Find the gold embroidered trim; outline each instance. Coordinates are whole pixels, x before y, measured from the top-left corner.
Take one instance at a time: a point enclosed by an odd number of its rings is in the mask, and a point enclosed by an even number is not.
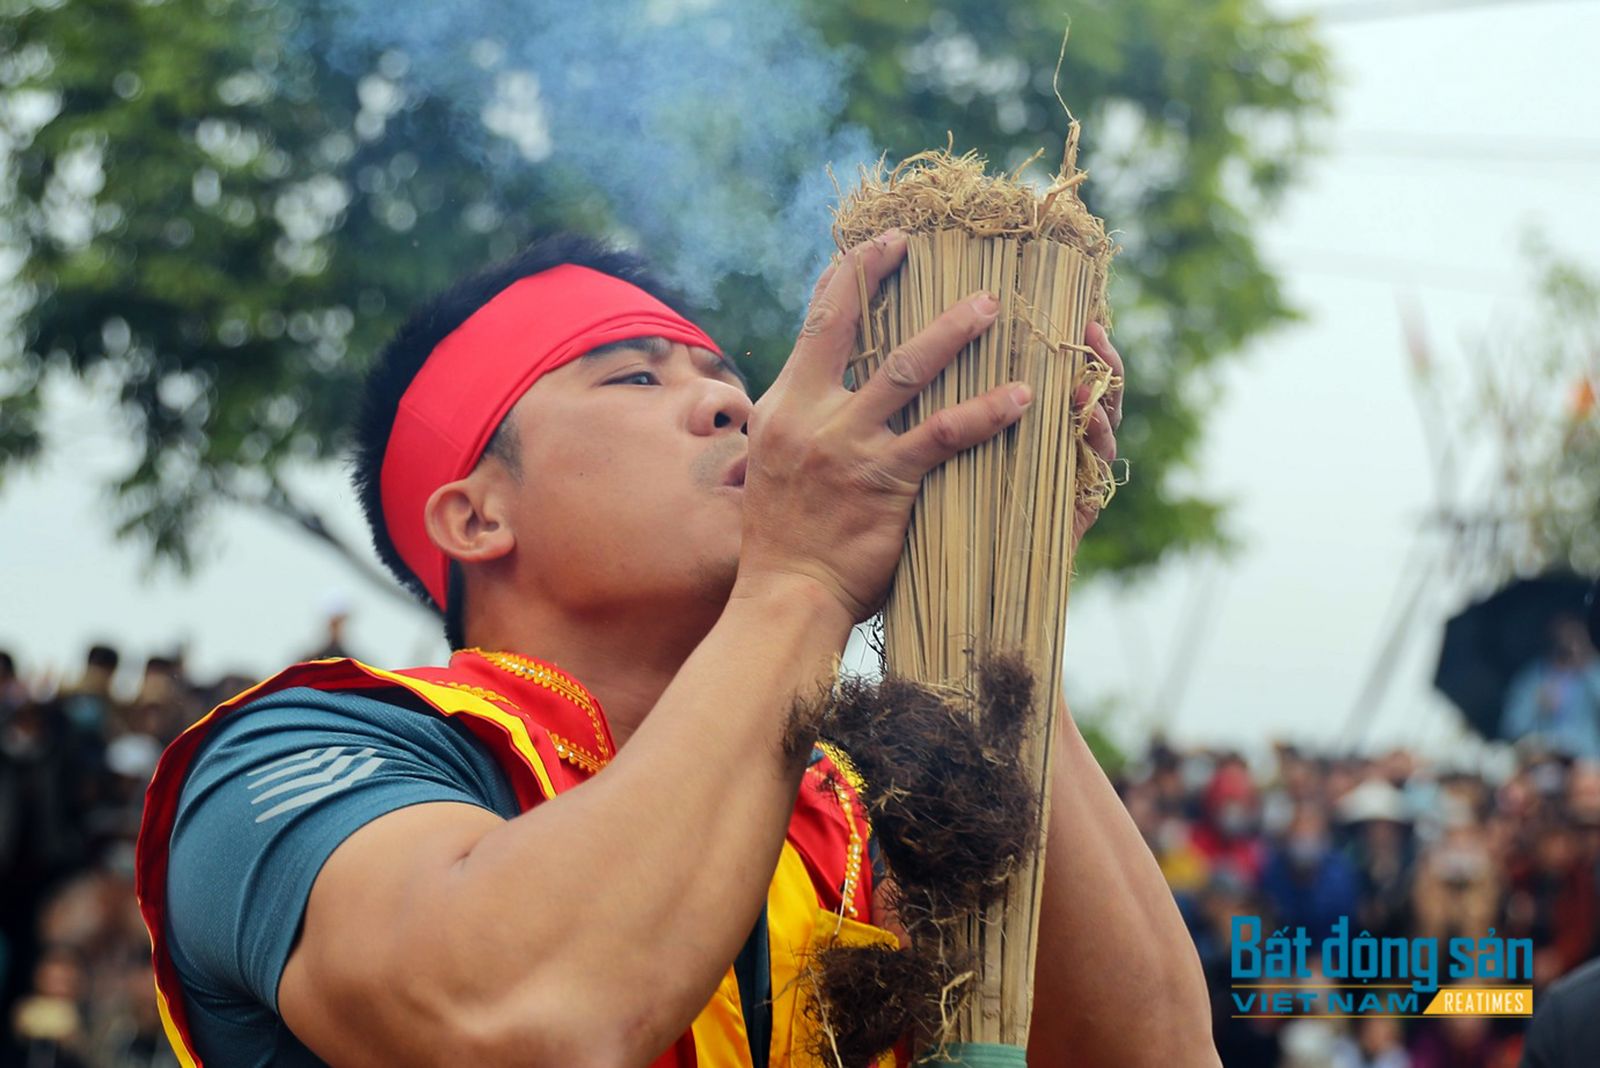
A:
[[[560,758],[592,774],[597,772],[608,763],[612,755],[598,709],[589,693],[575,680],[551,667],[512,653],[471,648],[463,651],[477,655],[496,668],[545,688],[570,701],[586,713],[594,730],[597,753],[550,732]]]
[[[847,790],[837,781],[832,781],[831,786],[843,812],[849,831],[849,839],[845,875],[841,889],[843,910],[853,919],[859,919],[859,911],[855,903],[855,894],[860,879],[863,845],[857,824],[853,817],[853,806]]]
[[[581,747],[552,732],[549,736],[554,744],[556,752],[559,757],[592,774],[596,773],[607,763]]]
[[[515,702],[489,689],[462,682],[446,682],[445,685],[450,688],[466,692],[481,699],[506,705],[514,709],[518,707]]]

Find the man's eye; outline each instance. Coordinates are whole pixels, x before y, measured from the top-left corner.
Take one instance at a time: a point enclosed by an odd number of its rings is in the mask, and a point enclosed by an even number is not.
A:
[[[605,381],[606,385],[624,384],[641,385],[658,385],[659,381],[653,373],[648,371],[636,371]]]

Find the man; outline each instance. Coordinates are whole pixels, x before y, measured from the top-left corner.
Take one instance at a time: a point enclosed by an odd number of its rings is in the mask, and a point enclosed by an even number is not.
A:
[[[638,261],[571,238],[552,239],[460,286],[414,317],[380,358],[359,432],[357,478],[381,556],[446,615],[450,667],[392,673],[343,659],[298,666],[215,711],[171,747],[152,786],[141,843],[140,900],[156,943],[157,977],[174,1042],[213,1064],[759,1065],[800,1059],[817,1037],[796,1005],[804,953],[829,941],[891,941],[858,804],[821,762],[784,744],[792,705],[829,682],[849,630],[881,601],[901,550],[913,496],[927,471],[1016,421],[1030,398],[1018,383],[951,408],[897,437],[884,424],[996,316],[994,299],[978,293],[951,308],[857,393],[841,386],[859,314],[858,270],[872,291],[904,258],[905,238],[892,232],[854,249],[821,278],[794,354],[759,405],[710,339],[666,302]],[[1213,1064],[1205,992],[1192,946],[1150,855],[1068,718],[1063,716],[1033,1044],[1037,1064]],[[1094,411],[1090,444],[1113,455],[1114,406]],[[1101,331],[1094,347],[1121,371]]]

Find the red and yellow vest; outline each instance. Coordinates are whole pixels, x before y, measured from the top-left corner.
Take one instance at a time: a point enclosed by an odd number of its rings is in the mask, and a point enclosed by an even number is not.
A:
[[[152,941],[157,1001],[166,1033],[185,1068],[202,1064],[191,1040],[178,974],[166,947],[164,919],[169,844],[184,776],[206,736],[218,723],[268,694],[303,685],[328,692],[353,691],[458,720],[486,746],[510,783],[522,811],[586,781],[610,760],[616,749],[597,701],[575,680],[550,665],[520,656],[471,650],[455,654],[448,668],[421,668],[392,672],[344,658],[297,664],[217,707],[178,737],[164,753],[148,789],[138,844],[136,886],[140,910]],[[850,944],[894,943],[894,934],[865,922],[871,916],[872,878],[866,855],[868,828],[854,791],[828,759],[822,759],[807,771],[766,901],[772,996],[770,1063],[775,1066],[801,1060],[814,1041],[814,1028],[801,1008],[803,963],[807,952],[831,942]],[[651,1068],[753,1068],[736,976],[731,968],[691,1027]]]

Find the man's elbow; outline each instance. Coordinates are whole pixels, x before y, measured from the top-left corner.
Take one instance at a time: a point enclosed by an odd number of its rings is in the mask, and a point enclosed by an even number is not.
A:
[[[1125,1062],[1169,1067],[1218,1064],[1213,1038],[1210,997],[1197,952],[1192,944],[1186,940],[1152,956],[1135,972],[1140,989],[1132,995],[1142,1004],[1154,1010],[1145,1017],[1150,1023],[1141,1026],[1142,1057]]]
[[[686,1025],[666,1018],[656,1005],[628,1005],[630,998],[572,997],[576,984],[568,984],[566,991],[537,993],[526,990],[475,1006],[462,1006],[437,1016],[446,1048],[428,1062],[471,1065],[495,1068],[645,1068],[673,1043]]]

